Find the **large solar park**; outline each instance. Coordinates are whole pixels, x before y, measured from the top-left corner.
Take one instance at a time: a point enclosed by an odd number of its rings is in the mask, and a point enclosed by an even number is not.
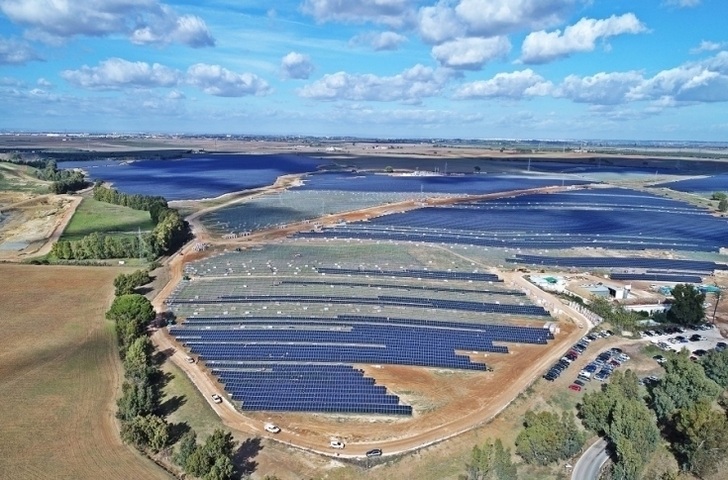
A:
[[[543,306],[506,281],[490,266],[513,270],[521,266],[555,269],[575,269],[607,272],[616,281],[649,281],[698,283],[727,268],[720,253],[728,233],[728,222],[690,204],[643,191],[601,186],[571,188],[566,184],[556,193],[536,193],[489,200],[471,200],[386,215],[358,223],[338,223],[322,230],[299,233],[279,243],[253,248],[227,249],[186,265],[186,276],[166,302],[181,321],[169,331],[191,354],[199,358],[241,411],[371,414],[404,417],[418,414],[416,405],[408,404],[394,385],[380,383],[369,367],[393,365],[487,376],[494,360],[507,357],[522,345],[547,351],[555,339],[553,326],[556,321]],[[389,197],[369,196],[364,202],[368,207],[372,199]]]

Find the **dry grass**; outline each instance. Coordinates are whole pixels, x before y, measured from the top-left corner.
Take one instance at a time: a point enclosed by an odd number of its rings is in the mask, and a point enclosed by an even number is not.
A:
[[[169,478],[161,469],[120,442],[114,417],[120,371],[112,325],[103,319],[113,292],[112,279],[123,270],[108,268],[46,267],[19,265],[0,265],[0,276],[3,280],[0,309],[0,396],[5,400],[0,413],[0,479],[138,479]]]

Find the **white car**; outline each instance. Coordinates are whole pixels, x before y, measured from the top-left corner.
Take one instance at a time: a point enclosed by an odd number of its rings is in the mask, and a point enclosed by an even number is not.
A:
[[[221,396],[217,394],[212,394],[211,397],[214,403],[220,404],[223,401]]]
[[[186,356],[185,358],[186,362],[191,364],[195,363],[195,362],[194,358],[190,356]]]
[[[275,434],[279,433],[282,430],[277,425],[270,423],[266,423],[268,424],[265,424],[264,428],[267,432]]]
[[[331,441],[330,442],[330,447],[336,449],[343,449],[345,448],[345,444],[342,442],[337,440],[333,440]]]

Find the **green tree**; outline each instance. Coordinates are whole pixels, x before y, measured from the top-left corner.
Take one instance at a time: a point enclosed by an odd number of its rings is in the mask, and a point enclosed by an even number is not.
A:
[[[728,349],[720,351],[712,350],[700,359],[700,363],[705,371],[705,375],[712,380],[725,389],[728,388]]]
[[[724,198],[720,200],[718,204],[718,209],[720,212],[724,212],[728,211],[728,199]]]
[[[709,401],[703,400],[678,411],[675,415],[674,426],[678,436],[673,446],[682,457],[683,463],[688,470],[702,478],[717,472],[719,467],[727,458],[725,447],[728,442],[728,421],[724,412],[714,409]]]
[[[691,285],[685,284],[678,284],[672,290],[673,302],[667,313],[668,320],[674,323],[686,325],[692,325],[701,323],[705,317],[704,304],[706,295]]]
[[[550,412],[535,413],[529,410],[525,415],[524,428],[519,434],[516,440],[516,452],[523,458],[526,463],[547,465],[561,459],[569,458],[578,453],[584,441],[584,434],[578,429],[573,415],[564,412],[560,418],[557,414]]]
[[[155,318],[155,312],[149,300],[144,296],[137,294],[130,294],[120,296],[115,298],[110,308],[106,313],[106,318],[115,322],[117,337],[123,357],[129,345],[137,338],[141,336],[145,333],[146,326]]]
[[[471,454],[471,460],[467,465],[467,473],[464,478],[467,480],[517,480],[517,466],[512,462],[510,449],[505,449],[500,439],[496,439],[495,442],[489,440],[482,446],[475,446]]]
[[[689,407],[703,400],[714,401],[722,390],[720,386],[706,376],[705,372],[699,364],[690,360],[687,351],[683,350],[676,355],[671,355],[663,365],[666,372],[659,384],[652,389],[652,401],[654,410],[661,421],[667,423],[677,410]]]
[[[129,421],[122,423],[121,433],[122,439],[126,442],[134,445],[138,448],[143,450],[147,448],[156,453],[165,447],[169,441],[168,426],[164,419],[158,416],[149,414],[151,415],[137,416]]]
[[[714,192],[711,197],[712,200],[716,200],[719,201],[724,200],[728,198],[728,194],[727,196],[726,193],[722,192]]]
[[[184,469],[187,474],[207,479],[218,479],[225,480],[232,477],[234,473],[234,467],[231,471],[228,466],[232,464],[233,453],[236,444],[231,434],[220,429],[216,429],[206,440],[204,445],[198,445],[195,449],[187,458]]]
[[[179,447],[173,456],[173,461],[178,465],[184,468],[187,462],[187,460],[194,452],[198,448],[197,441],[197,436],[195,430],[189,429],[182,437],[179,443]]]
[[[146,384],[150,382],[150,376],[154,373],[155,369],[152,362],[153,345],[148,337],[144,336],[135,339],[129,346],[124,357],[124,364],[125,375],[129,380],[138,384]]]
[[[151,414],[158,407],[158,400],[153,385],[124,382],[122,385],[122,395],[117,401],[117,417],[123,421],[128,422],[138,416],[143,416]]]

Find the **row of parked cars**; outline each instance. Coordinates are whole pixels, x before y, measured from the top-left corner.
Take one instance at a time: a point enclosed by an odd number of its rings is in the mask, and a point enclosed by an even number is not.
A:
[[[591,342],[599,338],[611,335],[611,332],[605,331],[601,331],[597,333],[591,333],[583,338],[573,346],[571,348],[559,361],[555,363],[543,377],[545,379],[549,381],[554,381],[586,350]]]

